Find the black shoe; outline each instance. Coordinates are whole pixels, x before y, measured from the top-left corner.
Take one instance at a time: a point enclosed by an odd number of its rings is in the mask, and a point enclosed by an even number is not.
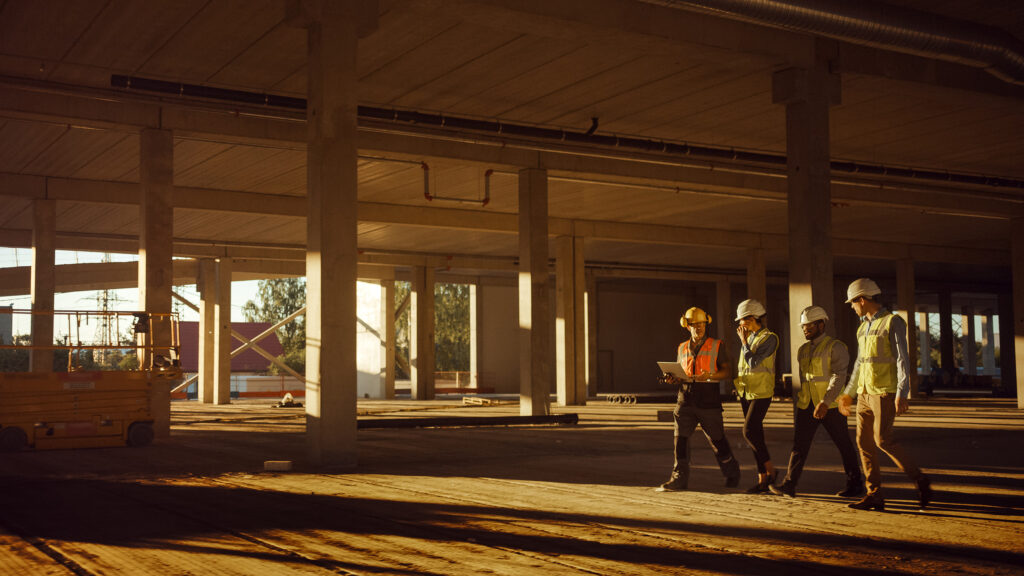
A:
[[[862,481],[858,480],[859,481],[849,481],[845,489],[836,493],[836,496],[847,498],[858,498],[863,497],[866,493],[866,489]]]
[[[782,484],[777,486],[773,484],[769,485],[769,490],[774,494],[780,496],[786,496],[791,498],[795,498],[795,485],[789,482],[785,481]]]
[[[875,509],[879,511],[884,511],[885,507],[885,502],[880,492],[877,490],[868,494],[859,501],[848,505],[849,508],[859,510],[870,510]]]
[[[682,491],[687,489],[687,482],[679,477],[674,475],[670,480],[664,483],[654,490],[658,492],[665,492]]]
[[[919,506],[922,510],[930,503],[933,493],[929,478],[922,475],[916,482],[919,492]]]
[[[764,481],[760,481],[756,484],[746,490],[746,493],[751,494],[755,494],[768,493],[770,484],[767,480]]]
[[[725,486],[729,488],[734,488],[738,486],[740,479],[740,475],[735,475],[737,476],[727,477],[725,481]]]

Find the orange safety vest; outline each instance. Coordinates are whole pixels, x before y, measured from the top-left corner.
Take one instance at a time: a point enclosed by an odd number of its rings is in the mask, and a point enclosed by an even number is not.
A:
[[[721,341],[708,337],[695,356],[692,352],[689,341],[681,343],[678,350],[677,359],[682,366],[686,374],[690,376],[704,372],[713,373],[717,372],[717,357]]]

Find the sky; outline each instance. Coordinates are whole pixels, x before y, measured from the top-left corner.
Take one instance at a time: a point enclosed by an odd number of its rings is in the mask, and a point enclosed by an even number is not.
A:
[[[99,300],[102,295],[99,291],[60,293],[55,296],[54,309],[59,310],[101,310]],[[232,283],[232,321],[244,321],[242,310],[245,303],[256,298],[258,281],[240,281]],[[138,290],[134,288],[108,291],[108,309],[127,311],[138,310]],[[104,253],[57,250],[55,256],[56,264],[95,263],[104,261]],[[0,268],[6,267],[31,266],[31,249],[0,248]],[[31,308],[31,297],[27,294],[22,296],[0,297],[0,306],[12,305],[16,309],[23,309],[27,310]],[[200,301],[195,285],[176,286],[177,293],[197,306]],[[15,314],[13,330],[14,335],[29,333],[27,316]],[[181,321],[198,321],[198,316],[196,312],[184,305],[178,306],[176,301],[175,311],[179,312]],[[137,261],[137,256],[126,254],[108,254],[109,261],[116,262]]]

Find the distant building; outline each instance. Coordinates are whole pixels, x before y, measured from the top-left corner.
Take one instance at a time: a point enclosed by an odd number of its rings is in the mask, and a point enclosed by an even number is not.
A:
[[[13,344],[13,315],[11,311],[13,310],[13,305],[9,305],[7,306],[0,306],[0,344]]]

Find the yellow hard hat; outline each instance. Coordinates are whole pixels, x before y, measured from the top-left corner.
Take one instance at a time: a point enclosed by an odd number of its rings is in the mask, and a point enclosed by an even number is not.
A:
[[[709,325],[712,321],[712,319],[703,309],[696,307],[690,307],[680,319],[681,326],[685,328],[689,328],[691,324],[703,322]]]

